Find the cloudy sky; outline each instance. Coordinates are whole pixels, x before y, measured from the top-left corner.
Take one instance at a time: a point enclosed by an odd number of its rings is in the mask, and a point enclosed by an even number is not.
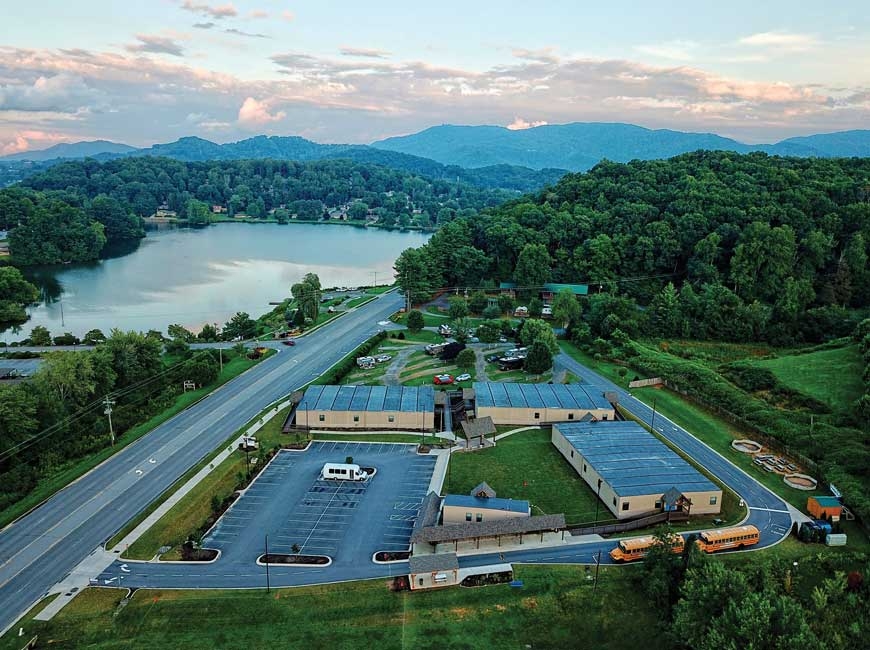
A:
[[[42,148],[58,142],[102,138],[142,146],[193,134],[223,143],[259,134],[298,135],[322,142],[367,142],[444,123],[504,125],[513,128],[576,121],[620,121],[651,127],[714,132],[748,142],[767,142],[795,135],[870,127],[870,19],[865,0],[840,0],[830,3],[802,0],[655,0],[497,2],[443,0],[423,4],[409,1],[149,0],[0,0],[4,7],[0,43],[0,154]]]

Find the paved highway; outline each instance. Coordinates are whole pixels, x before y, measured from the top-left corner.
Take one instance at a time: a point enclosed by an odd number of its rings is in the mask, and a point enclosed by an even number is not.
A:
[[[89,554],[168,488],[191,467],[229,438],[238,429],[268,405],[316,377],[383,327],[377,324],[404,305],[402,295],[389,293],[354,310],[299,340],[295,347],[285,348],[132,444],[0,532],[0,631],[12,623]]]
[[[656,430],[688,454],[743,498],[750,510],[745,523],[755,525],[761,532],[760,548],[776,544],[789,534],[792,520],[786,504],[777,496],[715,451],[657,412],[655,420]],[[127,562],[116,562],[99,576],[99,584],[117,584],[120,580],[124,586],[162,588],[255,588],[265,586],[265,575],[261,567],[255,565],[252,559],[246,572],[235,565],[230,572],[219,560],[210,564],[189,565]],[[616,545],[613,540],[595,540],[587,542],[553,547],[460,557],[460,568],[483,566],[503,562],[528,563],[571,563],[594,564],[600,556],[601,563],[610,563],[609,551]],[[407,574],[408,563],[398,563],[388,567],[367,562],[349,566],[333,566],[321,569],[273,568],[270,576],[272,586],[296,586]],[[639,418],[650,424],[653,410],[613,383],[561,353],[556,363],[603,391],[614,391],[620,394],[620,403]]]

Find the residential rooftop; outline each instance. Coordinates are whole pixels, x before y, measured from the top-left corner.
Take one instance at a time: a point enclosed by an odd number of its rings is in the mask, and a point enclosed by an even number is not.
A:
[[[473,387],[475,392],[476,406],[481,407],[579,409],[577,410],[610,409],[613,407],[599,389],[590,385],[576,384],[531,384],[480,382],[474,382]]]
[[[553,425],[596,472],[602,478],[606,481],[617,495],[623,497],[653,494],[664,494],[670,487],[675,487],[683,493],[713,491],[720,489],[661,441],[635,422],[627,421],[606,421],[602,422],[581,422],[559,423]]]

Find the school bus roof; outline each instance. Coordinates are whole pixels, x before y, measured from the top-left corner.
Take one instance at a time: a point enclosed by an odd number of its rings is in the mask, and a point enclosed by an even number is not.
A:
[[[619,542],[623,549],[628,550],[647,547],[655,543],[657,539],[653,536],[644,536],[640,537],[632,538],[621,540]],[[685,539],[680,535],[676,535],[677,541],[679,544],[683,544]]]
[[[723,539],[727,539],[735,536],[750,535],[757,535],[759,532],[755,526],[747,525],[746,526],[732,527],[727,528],[703,531],[700,535],[707,541],[717,541]]]

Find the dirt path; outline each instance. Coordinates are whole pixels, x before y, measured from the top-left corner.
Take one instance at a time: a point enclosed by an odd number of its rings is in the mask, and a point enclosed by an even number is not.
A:
[[[385,385],[398,385],[400,382],[398,377],[407,364],[409,357],[416,351],[421,349],[417,346],[403,349],[397,353],[391,362],[389,367],[385,373],[382,380]]]
[[[475,373],[476,381],[481,382],[489,382],[490,380],[486,368],[487,363],[485,359],[487,353],[484,349],[478,348],[475,351],[476,355],[475,362]]]

